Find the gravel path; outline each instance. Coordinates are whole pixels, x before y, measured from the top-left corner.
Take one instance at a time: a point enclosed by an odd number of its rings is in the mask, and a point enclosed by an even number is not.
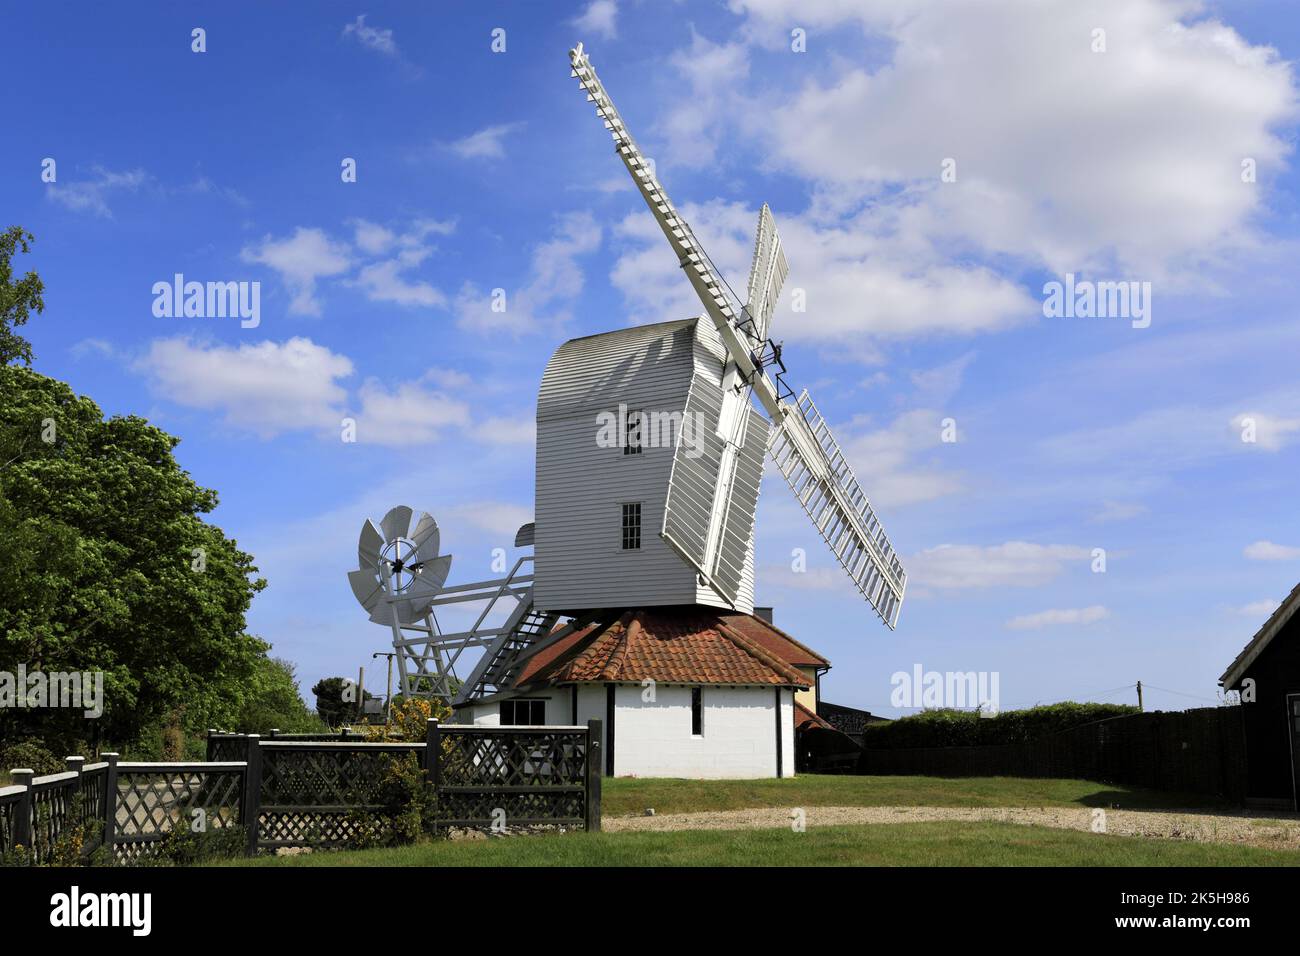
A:
[[[1110,834],[1300,850],[1300,817],[1265,817],[1242,812],[1226,813],[1186,811],[1144,811],[1107,809],[1104,817],[1105,831]],[[996,821],[1088,831],[1093,828],[1094,812],[1092,808],[953,808],[931,807],[851,807],[813,806],[805,808],[807,827],[849,824],[878,824],[939,821]],[[768,808],[605,818],[602,826],[606,832],[667,831],[695,829],[748,829],[791,826],[791,809]]]

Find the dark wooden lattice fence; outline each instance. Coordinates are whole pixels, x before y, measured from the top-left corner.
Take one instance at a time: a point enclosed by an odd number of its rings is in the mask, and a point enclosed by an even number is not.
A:
[[[593,830],[600,829],[601,721],[582,727],[508,727],[442,726],[430,720],[425,742],[368,742],[330,734],[324,740],[215,733],[208,738],[208,762],[120,763],[117,754],[104,754],[105,762],[86,766],[82,757],[69,757],[67,772],[36,778],[28,771],[14,771],[15,785],[0,789],[0,854],[23,847],[32,863],[49,863],[62,840],[80,827],[87,837],[80,850],[88,854],[103,844],[114,863],[146,862],[168,835],[182,828],[209,830],[244,827],[249,855],[289,847],[333,848],[349,844],[363,829],[368,836],[382,836],[393,808],[384,804],[383,784],[394,761],[411,761],[435,790],[438,827],[488,828],[548,825]]]

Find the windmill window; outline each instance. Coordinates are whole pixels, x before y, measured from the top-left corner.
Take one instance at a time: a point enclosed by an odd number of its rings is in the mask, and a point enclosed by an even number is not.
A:
[[[623,550],[639,550],[641,546],[641,502],[622,503],[622,511],[621,538]]]
[[[692,728],[691,732],[693,736],[702,736],[703,726],[702,687],[693,687],[691,690],[691,716]]]
[[[545,725],[545,699],[520,699],[516,698],[500,702],[500,724],[505,725],[521,725],[534,726]]]
[[[626,411],[624,422],[624,438],[623,455],[637,455],[643,452],[643,423],[645,419],[644,411]]]

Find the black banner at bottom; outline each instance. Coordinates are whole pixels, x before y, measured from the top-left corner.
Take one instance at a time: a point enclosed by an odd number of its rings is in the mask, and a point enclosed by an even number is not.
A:
[[[99,936],[129,948],[210,937],[217,945],[227,932],[262,943],[326,938],[333,944],[353,939],[375,943],[415,927],[446,945],[464,932],[467,943],[494,909],[507,924],[523,911],[556,928],[580,920],[616,928],[630,919],[649,933],[693,920],[714,921],[731,936],[771,942],[797,925],[834,921],[859,933],[915,935],[917,944],[1021,936],[1043,929],[1065,938],[1157,934],[1179,937],[1196,934],[1229,944],[1256,929],[1279,931],[1294,924],[1293,876],[1281,869],[876,868],[758,869],[563,869],[550,873],[474,869],[196,868],[4,869],[1,909],[7,945],[44,937]]]

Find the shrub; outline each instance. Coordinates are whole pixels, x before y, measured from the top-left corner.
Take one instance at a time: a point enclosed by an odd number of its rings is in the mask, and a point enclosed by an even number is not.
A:
[[[1025,742],[1097,721],[1137,713],[1137,708],[1128,705],[1063,702],[1023,710],[1003,712],[991,717],[981,717],[974,711],[943,709],[929,710],[886,723],[871,724],[864,727],[864,749],[889,749],[1000,745]]]
[[[59,759],[39,741],[34,739],[13,744],[0,751],[0,769],[7,771],[14,769],[25,768],[33,770],[37,777],[61,772],[66,769],[64,761]]]
[[[360,849],[379,846],[394,846],[412,843],[421,837],[434,834],[437,815],[436,790],[428,780],[417,753],[385,754],[380,759],[379,780],[367,782],[363,792],[358,792],[349,801],[351,805],[345,815],[352,833],[348,841],[349,848]]]
[[[428,720],[435,719],[444,722],[450,717],[451,710],[442,700],[418,697],[408,698],[399,696],[394,698],[391,710],[391,722],[387,725],[374,725],[364,729],[368,740],[400,740],[412,742],[422,742],[426,740]]]
[[[143,854],[135,861],[136,865],[148,866],[175,865],[180,866],[206,863],[243,856],[247,848],[248,830],[242,826],[215,827],[196,832],[183,825],[174,828],[161,840],[151,846],[149,852]]]

